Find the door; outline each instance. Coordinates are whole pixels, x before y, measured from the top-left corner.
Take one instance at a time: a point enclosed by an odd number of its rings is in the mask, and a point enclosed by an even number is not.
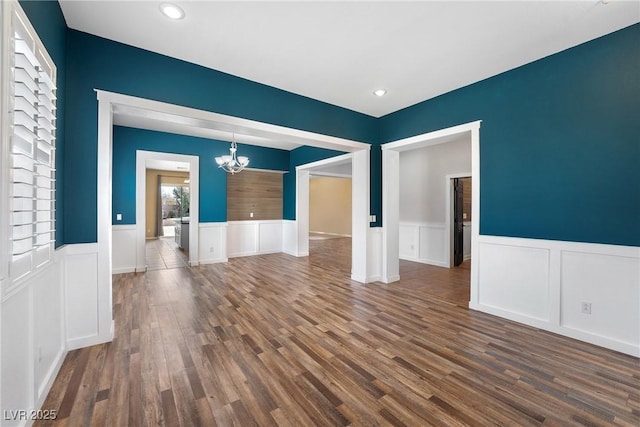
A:
[[[463,262],[464,254],[463,246],[464,244],[464,234],[463,211],[463,186],[462,179],[458,178],[453,178],[454,194],[454,266],[458,266]]]

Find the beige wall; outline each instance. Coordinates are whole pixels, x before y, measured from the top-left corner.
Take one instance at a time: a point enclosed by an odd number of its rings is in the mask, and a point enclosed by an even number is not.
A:
[[[352,190],[350,178],[318,177],[312,177],[309,182],[309,219],[310,223],[309,230],[312,232],[319,232],[346,235],[351,235]]]
[[[179,172],[150,169],[146,169],[146,216],[145,221],[146,237],[149,238],[157,237],[156,233],[157,219],[158,175],[162,176],[162,183],[173,184],[184,184],[184,180],[190,177],[188,172]]]

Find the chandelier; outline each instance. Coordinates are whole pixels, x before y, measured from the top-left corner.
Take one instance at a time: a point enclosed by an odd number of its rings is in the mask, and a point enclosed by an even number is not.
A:
[[[226,155],[215,157],[215,160],[218,166],[227,172],[233,174],[237,173],[243,170],[249,163],[249,158],[245,156],[237,156],[237,144],[235,141],[235,136],[233,133],[232,140],[230,149],[230,155]]]

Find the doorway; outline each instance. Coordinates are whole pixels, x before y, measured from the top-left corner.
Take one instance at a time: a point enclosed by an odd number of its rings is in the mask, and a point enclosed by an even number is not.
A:
[[[470,173],[446,175],[446,205],[447,209],[446,214],[446,229],[449,242],[447,246],[449,253],[446,264],[450,269],[459,266],[465,262],[470,262],[471,258],[472,224],[473,217],[472,212],[472,184],[473,180]]]
[[[351,273],[351,251],[352,207],[351,164],[344,164],[345,173],[320,171],[316,170],[310,177],[309,188],[309,258],[312,264],[343,272],[348,277]]]
[[[382,281],[388,283],[400,280],[399,240],[400,228],[399,201],[400,179],[400,152],[456,141],[464,138],[471,146],[471,176],[473,180],[471,199],[471,210],[474,220],[471,224],[470,243],[471,248],[470,271],[470,303],[477,303],[478,297],[477,251],[479,231],[480,213],[479,205],[480,199],[480,165],[479,148],[480,140],[479,131],[481,122],[477,121],[392,142],[382,145],[383,169],[383,195],[383,223],[382,238],[383,242],[382,263]],[[445,253],[447,263],[451,262],[449,254],[452,252],[450,239],[444,239],[447,246]],[[446,213],[447,228],[450,228],[451,213]],[[449,202],[445,205],[450,212]]]
[[[147,270],[156,270],[185,267],[189,265],[189,250],[190,188],[190,175],[188,163],[167,161],[163,162],[148,160],[145,173],[146,177],[145,220],[146,237],[145,246],[145,264]]]
[[[361,150],[302,165],[296,167],[296,239],[295,256],[309,256],[309,185],[310,175],[327,172],[325,168],[341,167],[348,167],[351,172],[352,198],[351,225],[351,279],[363,283],[373,281],[368,272],[368,249],[367,245],[369,224],[369,189],[370,183],[369,179],[370,155],[369,150]]]
[[[198,260],[199,230],[199,156],[155,152],[136,150],[136,271],[145,271],[149,269],[174,268],[192,264]],[[173,237],[163,237],[165,227],[173,228]],[[156,209],[148,209],[148,199],[151,199],[151,206]],[[163,187],[168,194],[163,199]],[[149,243],[147,237],[157,241]],[[172,198],[173,202],[163,203]]]

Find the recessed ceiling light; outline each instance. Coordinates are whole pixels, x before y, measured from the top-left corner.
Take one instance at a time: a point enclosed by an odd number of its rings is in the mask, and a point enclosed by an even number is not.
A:
[[[377,97],[381,97],[385,95],[387,92],[387,90],[383,89],[378,89],[373,92]]]
[[[160,3],[160,9],[164,15],[172,19],[177,20],[184,18],[185,14],[183,10],[178,6],[174,4],[170,3]]]

